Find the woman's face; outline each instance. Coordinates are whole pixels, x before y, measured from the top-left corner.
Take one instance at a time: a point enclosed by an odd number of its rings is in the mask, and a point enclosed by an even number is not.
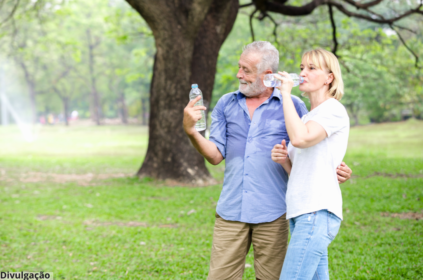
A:
[[[325,87],[329,88],[329,84],[333,81],[333,75],[326,70],[322,70],[318,68],[311,62],[303,60],[300,66],[301,71],[300,74],[304,79],[304,83],[299,85],[299,90],[305,92],[309,93],[316,92],[320,90]]]

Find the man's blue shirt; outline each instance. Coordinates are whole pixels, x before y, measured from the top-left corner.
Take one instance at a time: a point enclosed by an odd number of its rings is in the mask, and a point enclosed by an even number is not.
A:
[[[284,139],[289,143],[289,138],[286,130],[282,102],[282,97],[278,89],[274,89],[271,97],[258,107],[254,112],[252,121],[250,118],[245,96],[239,91],[227,94],[220,98],[211,115],[212,119],[210,139],[217,147],[225,159],[226,163],[223,187],[217,206],[216,211],[223,219],[248,223],[261,223],[274,221],[286,212],[286,204],[285,200],[288,176],[280,164],[273,162],[271,158],[271,151],[273,147]],[[308,112],[304,103],[298,97],[292,96],[295,107],[300,117]]]

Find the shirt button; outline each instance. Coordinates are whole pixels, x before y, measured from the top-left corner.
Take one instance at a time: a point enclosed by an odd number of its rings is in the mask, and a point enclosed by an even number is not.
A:
[[[248,176],[248,174],[245,174],[245,176]]]
[[[249,158],[249,156],[245,157],[248,158]]]
[[[246,193],[247,193],[247,191],[243,191]]]

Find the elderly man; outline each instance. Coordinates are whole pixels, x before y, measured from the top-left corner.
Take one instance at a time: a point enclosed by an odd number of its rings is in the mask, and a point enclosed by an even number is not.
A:
[[[274,145],[280,143],[284,138],[288,144],[289,138],[285,127],[281,93],[277,89],[264,87],[263,82],[264,75],[278,72],[279,54],[276,48],[268,42],[253,42],[245,47],[239,61],[239,70],[237,74],[239,81],[239,90],[227,94],[220,98],[212,113],[210,140],[205,139],[193,126],[201,117],[200,111],[207,108],[194,105],[197,100],[191,101],[184,110],[183,128],[196,149],[212,164],[217,165],[225,158],[226,164],[223,188],[217,205],[211,258],[208,279],[212,280],[235,279],[242,279],[246,257],[252,242],[254,253],[254,266],[257,279],[266,280],[279,279],[287,248],[288,232],[289,225],[286,219],[286,205],[285,200],[288,177],[282,166],[272,161],[271,152]],[[338,179],[341,183],[349,179],[352,171],[344,164],[337,170]],[[300,117],[307,113],[306,105],[298,98],[291,96]]]

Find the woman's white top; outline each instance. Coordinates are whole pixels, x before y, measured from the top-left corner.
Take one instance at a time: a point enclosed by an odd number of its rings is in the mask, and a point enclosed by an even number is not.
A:
[[[288,153],[293,166],[291,172],[288,183],[286,199],[287,207],[287,219],[293,218],[300,215],[320,210],[326,209],[342,219],[342,197],[336,173],[336,168],[340,165],[347,150],[350,123],[348,115],[344,106],[334,98],[330,98],[302,117],[302,121],[305,125],[308,121],[313,121],[319,124],[325,129],[327,136],[323,141],[311,147],[302,149],[294,147],[291,143],[288,146]]]

